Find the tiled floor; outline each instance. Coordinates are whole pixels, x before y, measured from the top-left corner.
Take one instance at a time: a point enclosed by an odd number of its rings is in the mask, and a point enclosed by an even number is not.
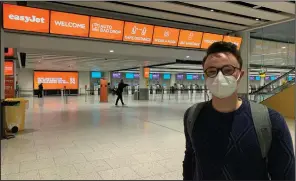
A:
[[[130,97],[126,99],[127,107],[115,107],[113,97],[111,97],[110,103],[99,103],[97,96],[80,97],[68,97],[67,102],[59,97],[47,97],[43,99],[29,98],[30,103],[27,112],[26,131],[13,139],[1,141],[1,179],[29,179],[84,180],[104,180],[124,179],[129,180],[133,179],[142,180],[173,180],[182,179],[182,162],[184,153],[183,116],[185,109],[195,102],[202,100],[201,96],[194,96],[192,100],[185,96],[175,97],[165,97],[163,103],[160,97],[152,97],[150,101],[132,101]]]

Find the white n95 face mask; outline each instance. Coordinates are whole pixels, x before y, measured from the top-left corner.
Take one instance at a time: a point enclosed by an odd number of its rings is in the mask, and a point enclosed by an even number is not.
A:
[[[206,83],[207,87],[215,97],[217,97],[221,99],[231,96],[236,90],[237,88],[237,83],[239,78],[239,76],[237,80],[234,76],[224,76],[220,70],[218,74],[216,77],[212,78],[207,78]]]

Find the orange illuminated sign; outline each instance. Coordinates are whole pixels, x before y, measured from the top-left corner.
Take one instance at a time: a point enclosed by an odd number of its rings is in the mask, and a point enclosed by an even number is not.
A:
[[[125,22],[124,31],[124,35],[123,40],[125,41],[143,43],[148,43],[148,44],[152,42],[153,28],[154,27],[153,25],[141,24],[129,22]]]
[[[90,32],[89,37],[96,38],[106,39],[117,40],[122,40],[123,35],[124,21],[115,20],[102,18],[95,17],[91,17],[90,22]]]
[[[7,53],[6,51],[6,47],[5,49],[5,57],[13,57],[14,55],[14,49],[12,48],[7,48]]]
[[[216,42],[224,40],[223,39],[223,35],[215,34],[208,33],[204,33],[203,36],[201,47],[201,48],[206,49],[212,44]]]
[[[153,41],[152,43],[155,44],[160,45],[164,45],[177,46],[179,34],[179,29],[163,27],[155,26],[154,30]]]
[[[80,15],[67,13],[52,11],[51,12],[50,29],[50,33],[56,34],[67,35],[75,36],[88,37],[89,29],[89,16]]]
[[[195,48],[200,48],[203,34],[202,32],[199,32],[187,30],[181,30],[180,33],[179,39],[178,46],[182,47]]]
[[[42,83],[45,90],[64,89],[65,86],[67,90],[68,89],[78,89],[78,72],[41,72],[35,71],[34,74],[34,89],[38,89],[39,84]]]
[[[150,74],[150,68],[144,68],[144,78],[149,78]]]
[[[9,75],[14,75],[14,63],[11,61],[5,61],[4,66],[4,75],[6,75],[11,76]]]
[[[226,42],[230,42],[236,45],[238,50],[239,49],[240,49],[241,44],[242,40],[242,38],[240,37],[226,36],[224,36],[223,41]]]
[[[27,7],[8,4],[3,4],[3,27],[6,29],[21,30],[26,31],[39,32],[48,33],[49,31],[49,10],[45,10],[41,9]]]

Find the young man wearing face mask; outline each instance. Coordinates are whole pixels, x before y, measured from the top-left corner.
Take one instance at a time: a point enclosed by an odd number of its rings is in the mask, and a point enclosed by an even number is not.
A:
[[[258,138],[258,134],[265,129],[259,130],[255,129],[251,108],[255,104],[238,97],[237,90],[238,85],[241,79],[244,75],[242,68],[242,59],[239,52],[234,44],[223,42],[216,42],[210,46],[203,61],[203,66],[207,87],[212,93],[212,100],[198,105],[202,105],[198,114],[191,114],[198,106],[193,106],[187,110],[184,116],[184,126],[186,141],[186,147],[185,156],[183,164],[183,176],[184,180],[295,180],[295,161],[291,136],[288,128],[283,117],[277,112],[273,110],[265,108],[270,121],[270,139],[267,135],[271,146],[267,149],[261,149],[260,143],[266,147],[267,143],[262,143],[262,140]],[[266,154],[264,158],[262,154],[264,150]]]

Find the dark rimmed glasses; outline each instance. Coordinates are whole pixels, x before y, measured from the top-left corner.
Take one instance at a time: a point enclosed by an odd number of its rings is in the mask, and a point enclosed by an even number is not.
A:
[[[225,65],[220,68],[212,67],[207,68],[204,72],[205,73],[207,77],[212,78],[216,77],[219,72],[220,71],[221,71],[223,75],[228,76],[229,76],[233,75],[236,70],[242,70],[239,68],[235,67],[231,65]]]

